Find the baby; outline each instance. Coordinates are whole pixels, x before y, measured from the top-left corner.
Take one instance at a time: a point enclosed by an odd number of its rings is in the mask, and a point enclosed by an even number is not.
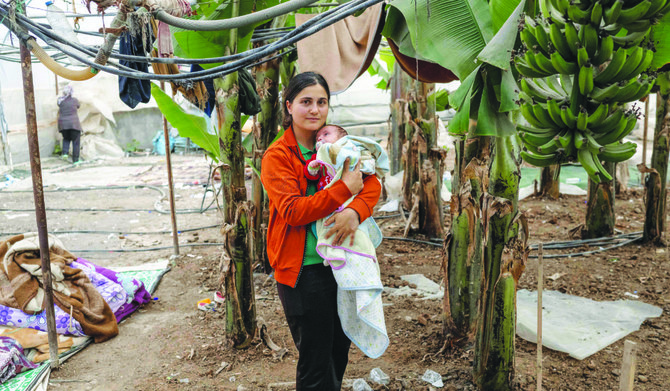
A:
[[[380,170],[389,171],[382,167],[378,167],[375,156],[382,155],[388,165],[388,159],[380,145],[373,140],[365,137],[350,137],[345,129],[337,125],[330,124],[324,126],[317,132],[316,145],[317,152],[323,146],[327,144],[329,161],[334,162],[334,165],[329,164],[318,158],[319,154],[314,154],[305,166],[305,175],[308,179],[318,181],[316,189],[321,190],[331,182],[336,173],[343,165],[346,159],[350,158],[350,168],[353,169],[360,159],[361,163],[360,170],[365,175],[381,174],[380,179],[383,174]]]

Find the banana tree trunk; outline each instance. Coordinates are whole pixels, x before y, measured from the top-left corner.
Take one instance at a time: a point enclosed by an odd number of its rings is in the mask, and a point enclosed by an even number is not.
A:
[[[539,193],[540,195],[548,197],[552,199],[558,199],[560,194],[559,189],[559,183],[560,165],[553,165],[551,166],[543,167],[541,170],[541,175]]]
[[[415,183],[420,182],[418,203],[419,217],[419,229],[422,234],[431,237],[443,237],[443,232],[441,192],[444,152],[437,147],[437,119],[435,115],[434,102],[427,102],[434,84],[415,82],[419,84],[409,93],[408,110],[405,115],[408,120],[406,127],[409,131],[407,135],[409,147],[407,147],[403,184],[404,208],[411,209],[412,191]]]
[[[418,87],[419,92],[417,97],[418,105],[417,110],[419,114],[417,120],[423,134],[426,145],[426,152],[421,154],[420,176],[421,184],[421,195],[419,209],[419,231],[427,236],[440,238],[444,236],[441,191],[446,150],[438,147],[438,126],[435,106],[434,83],[420,83]]]
[[[467,139],[457,145],[456,165],[453,180],[460,185],[453,189],[450,208],[452,222],[451,229],[445,241],[443,262],[442,267],[445,273],[444,279],[447,283],[443,304],[443,334],[447,339],[451,339],[460,344],[474,340],[476,326],[479,320],[479,310],[481,294],[481,284],[484,279],[483,260],[484,226],[482,219],[481,200],[487,189],[490,154],[490,137],[479,137]],[[473,120],[470,125],[472,127],[476,125]]]
[[[252,262],[248,239],[251,229],[249,207],[247,203],[247,193],[244,181],[244,151],[242,145],[240,122],[238,74],[236,72],[214,80],[217,100],[217,110],[222,158],[221,177],[222,181],[224,232],[225,247],[221,257],[220,272],[226,299],[226,332],[237,348],[247,347],[255,334],[256,326],[255,303],[252,276]]]
[[[589,179],[588,184],[587,207],[584,227],[581,233],[582,239],[589,239],[610,236],[614,234],[614,227],[616,219],[614,212],[614,205],[615,201],[614,186],[615,179],[611,181],[604,181],[598,184],[595,183]],[[615,163],[607,162],[602,164],[610,174],[615,177]]]
[[[390,161],[390,173],[393,175],[404,170],[404,158],[403,150],[406,140],[406,129],[409,119],[407,115],[409,112],[407,108],[408,96],[412,80],[398,65],[394,69],[390,84],[391,98],[391,127],[387,144]]]
[[[222,161],[221,176],[223,204],[223,221],[224,247],[221,257],[220,267],[221,279],[226,299],[226,316],[225,325],[226,333],[236,348],[247,348],[256,334],[256,315],[251,248],[248,239],[252,231],[250,207],[247,201],[247,194],[244,169],[245,163],[241,132],[239,98],[239,74],[235,72],[214,80]],[[231,29],[229,37],[229,44],[225,54],[235,53],[237,49],[237,29]],[[239,1],[231,2],[233,18],[239,15]]]
[[[270,274],[272,270],[269,264],[266,251],[266,242],[268,219],[268,200],[258,174],[261,169],[261,161],[265,151],[277,134],[278,114],[279,59],[266,62],[255,68],[255,79],[261,103],[261,112],[257,114],[253,129],[254,142],[253,149],[253,160],[254,172],[252,176],[252,201],[254,205],[253,233],[253,263],[262,265],[265,273]]]
[[[664,229],[664,223],[666,211],[666,182],[670,149],[670,94],[664,94],[658,93],[658,100],[652,157],[651,162],[651,168],[647,171],[647,175],[645,184],[646,192],[645,204],[646,208],[645,220],[643,232],[643,241],[660,243]]]
[[[482,211],[486,229],[484,233],[486,240],[484,252],[482,291],[479,310],[480,321],[477,323],[474,362],[474,380],[481,390],[511,390],[514,371],[516,313],[516,291],[519,279],[524,269],[529,249],[526,243],[528,235],[527,228],[517,211],[520,171],[517,151],[512,137],[496,138],[495,151],[490,169],[488,190],[483,201]],[[523,237],[519,237],[519,224],[525,227]]]

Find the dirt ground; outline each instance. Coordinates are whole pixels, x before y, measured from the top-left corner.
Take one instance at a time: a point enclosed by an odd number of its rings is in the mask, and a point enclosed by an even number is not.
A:
[[[181,243],[200,245],[180,248],[180,255],[172,258],[172,268],[162,279],[154,295],[157,299],[121,323],[119,336],[106,342],[89,346],[51,373],[50,390],[290,390],[297,357],[272,279],[261,273],[255,275],[257,315],[272,341],[287,352],[272,352],[258,337],[248,350],[231,349],[224,335],[224,319],[221,311],[207,312],[196,309],[197,300],[211,298],[218,287],[219,242],[221,238],[217,228],[205,228],[221,221],[214,207],[197,213],[213,201],[212,192],[205,192],[209,166],[203,157],[173,156],[178,210],[185,213],[177,214]],[[76,211],[53,210],[48,212],[49,231],[99,230],[108,232],[59,234],[65,245],[76,254],[104,266],[130,266],[168,258],[173,254],[170,234],[140,234],[171,229],[167,202],[156,202],[166,193],[164,159],[152,155],[73,167],[56,160],[44,160],[47,208],[81,208]],[[663,316],[645,321],[639,330],[624,338],[639,344],[635,390],[667,390],[670,386],[670,314],[670,249],[637,244],[585,256],[551,259],[544,261],[544,288],[598,300],[625,300],[624,292],[637,292],[641,301],[663,308]],[[445,390],[474,390],[471,380],[472,347],[440,355],[442,301],[384,294],[385,314],[391,345],[382,357],[373,361],[352,346],[344,387],[350,390],[353,379],[367,378],[375,366],[391,377],[388,386],[370,384],[377,390],[427,390],[432,388],[420,378],[428,368],[442,375]],[[544,349],[544,388],[548,390],[618,390],[623,348],[623,338],[581,362],[561,352]],[[569,239],[568,231],[584,221],[585,196],[563,196],[557,201],[529,198],[520,202],[520,209],[529,217],[532,244]],[[383,284],[389,287],[403,287],[402,275],[420,273],[440,284],[441,247],[386,239],[378,249]],[[6,238],[8,233],[34,230],[34,215],[21,209],[32,208],[31,192],[1,193],[0,200],[0,238]],[[625,233],[641,231],[644,217],[643,192],[639,187],[616,199],[617,228]],[[535,390],[536,346],[517,337],[515,382],[520,390]],[[519,287],[534,290],[537,285],[537,259],[529,259]],[[401,236],[402,222],[399,217],[377,219],[386,237]],[[9,189],[29,189],[30,183],[22,180]],[[132,186],[109,190],[97,188],[105,185]],[[80,191],[63,191],[63,187],[89,187]],[[167,246],[162,250],[132,252],[128,249],[151,249]],[[104,249],[127,250],[123,252],[85,252]],[[576,252],[595,249],[585,247],[563,251]]]

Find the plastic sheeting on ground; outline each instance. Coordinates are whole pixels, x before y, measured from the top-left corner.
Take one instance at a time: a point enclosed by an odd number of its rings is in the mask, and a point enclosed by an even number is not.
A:
[[[551,349],[567,353],[572,357],[581,360],[591,355],[640,328],[641,323],[646,319],[660,316],[663,312],[661,308],[638,301],[623,300],[599,302],[586,298],[565,294],[555,291],[544,291],[542,297],[542,345]],[[522,338],[533,343],[537,343],[537,291],[519,290],[517,294],[517,334]]]

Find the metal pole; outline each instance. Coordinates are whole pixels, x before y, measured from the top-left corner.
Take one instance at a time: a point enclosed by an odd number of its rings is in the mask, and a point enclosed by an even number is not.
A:
[[[543,371],[542,344],[542,305],[543,283],[543,243],[538,243],[538,266],[537,311],[537,379],[536,391],[542,391]]]
[[[38,135],[35,108],[35,98],[32,72],[31,55],[25,41],[21,40],[20,50],[27,129],[35,208],[37,227],[39,238],[41,265],[45,294],[47,327],[51,368],[58,368],[59,364],[57,339],[51,275],[48,239],[47,220],[45,208]]]
[[[168,178],[169,196],[172,230],[174,253],[174,255],[179,255],[179,247],[177,226],[175,209],[173,185],[173,180],[171,162],[171,154],[168,130],[167,121],[166,117],[162,115],[163,123],[163,130],[165,146],[166,160]],[[164,82],[161,81],[160,86],[163,91],[164,89]]]

